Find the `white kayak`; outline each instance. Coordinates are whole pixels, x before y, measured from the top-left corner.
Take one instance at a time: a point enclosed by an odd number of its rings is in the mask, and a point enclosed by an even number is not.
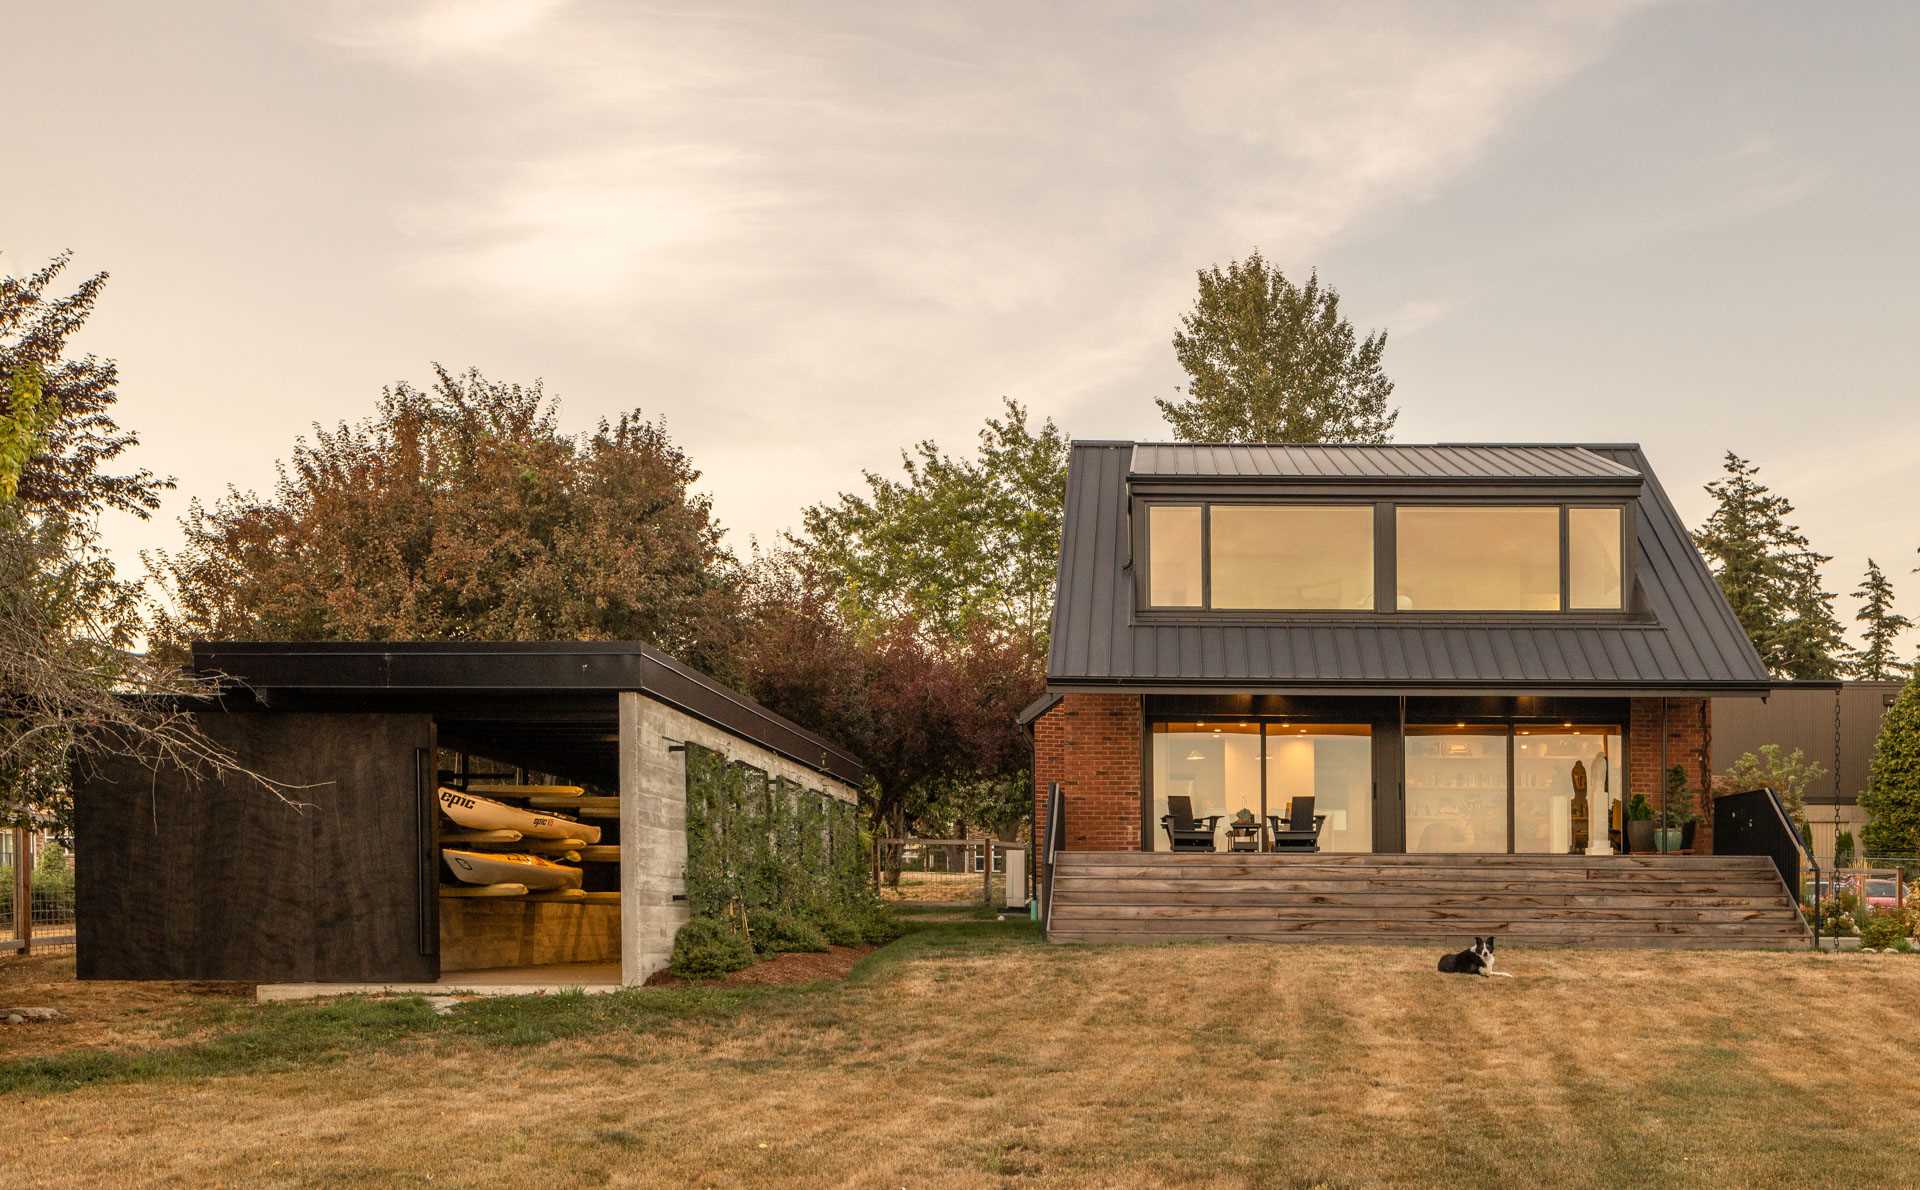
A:
[[[599,843],[601,829],[549,811],[525,809],[442,786],[437,794],[442,811],[459,826],[473,830],[495,831],[499,830],[516,831],[529,839],[578,839],[587,844]]]
[[[487,853],[458,849],[442,848],[442,856],[454,876],[465,883],[478,885],[519,884],[530,890],[542,890],[578,888],[582,880],[581,870],[528,854],[506,853]]]

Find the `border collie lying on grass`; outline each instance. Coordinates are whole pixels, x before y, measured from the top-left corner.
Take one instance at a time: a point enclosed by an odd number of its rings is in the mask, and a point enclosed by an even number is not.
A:
[[[1472,948],[1455,953],[1443,955],[1439,961],[1438,968],[1439,972],[1466,975],[1512,977],[1510,973],[1493,971],[1495,956],[1495,936],[1483,938],[1475,936]]]

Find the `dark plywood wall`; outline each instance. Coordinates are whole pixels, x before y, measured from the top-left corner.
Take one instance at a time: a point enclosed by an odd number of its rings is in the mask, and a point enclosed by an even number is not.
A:
[[[431,790],[423,787],[418,750],[434,747],[433,723],[428,715],[250,712],[201,714],[201,726],[250,766],[299,788],[288,794],[306,805],[296,810],[248,780],[195,781],[178,771],[153,772],[127,761],[107,765],[76,788],[77,966],[81,978],[297,981],[429,980],[437,975],[437,904],[431,867],[422,868],[432,849]]]
[[[1828,772],[1805,793],[1810,804],[1832,804],[1835,800],[1835,700],[1840,710],[1838,799],[1841,805],[1853,805],[1868,779],[1872,756],[1886,709],[1902,688],[1900,683],[1850,682],[1837,689],[1782,687],[1765,699],[1716,698],[1712,706],[1712,765],[1717,773],[1731,767],[1743,752],[1757,752],[1763,744],[1777,744],[1788,753],[1797,748]]]

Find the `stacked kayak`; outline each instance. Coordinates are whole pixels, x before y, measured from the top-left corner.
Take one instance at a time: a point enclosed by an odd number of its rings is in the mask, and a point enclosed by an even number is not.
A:
[[[444,847],[441,852],[444,862],[457,880],[473,885],[520,884],[531,890],[578,888],[583,878],[580,869],[534,855],[521,853],[492,853]]]
[[[617,899],[617,894],[583,893],[583,870],[559,860],[579,862],[581,848],[604,852],[598,845],[603,829],[547,809],[516,806],[472,791],[440,786],[436,796],[447,821],[440,833],[442,861],[456,883],[441,886],[442,897],[528,897],[535,900]],[[502,796],[582,796],[585,791],[575,787],[542,786],[538,787],[493,787]]]
[[[438,791],[439,804],[444,814],[459,826],[478,831],[514,831],[527,838],[579,840],[579,845],[598,844],[602,829],[544,809],[525,809],[474,794],[442,786]]]

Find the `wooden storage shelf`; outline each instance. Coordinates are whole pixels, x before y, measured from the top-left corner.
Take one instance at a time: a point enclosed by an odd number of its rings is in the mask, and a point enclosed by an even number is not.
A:
[[[489,885],[441,884],[438,895],[447,898],[470,898],[525,897],[529,891],[526,885],[515,883],[499,883]]]

